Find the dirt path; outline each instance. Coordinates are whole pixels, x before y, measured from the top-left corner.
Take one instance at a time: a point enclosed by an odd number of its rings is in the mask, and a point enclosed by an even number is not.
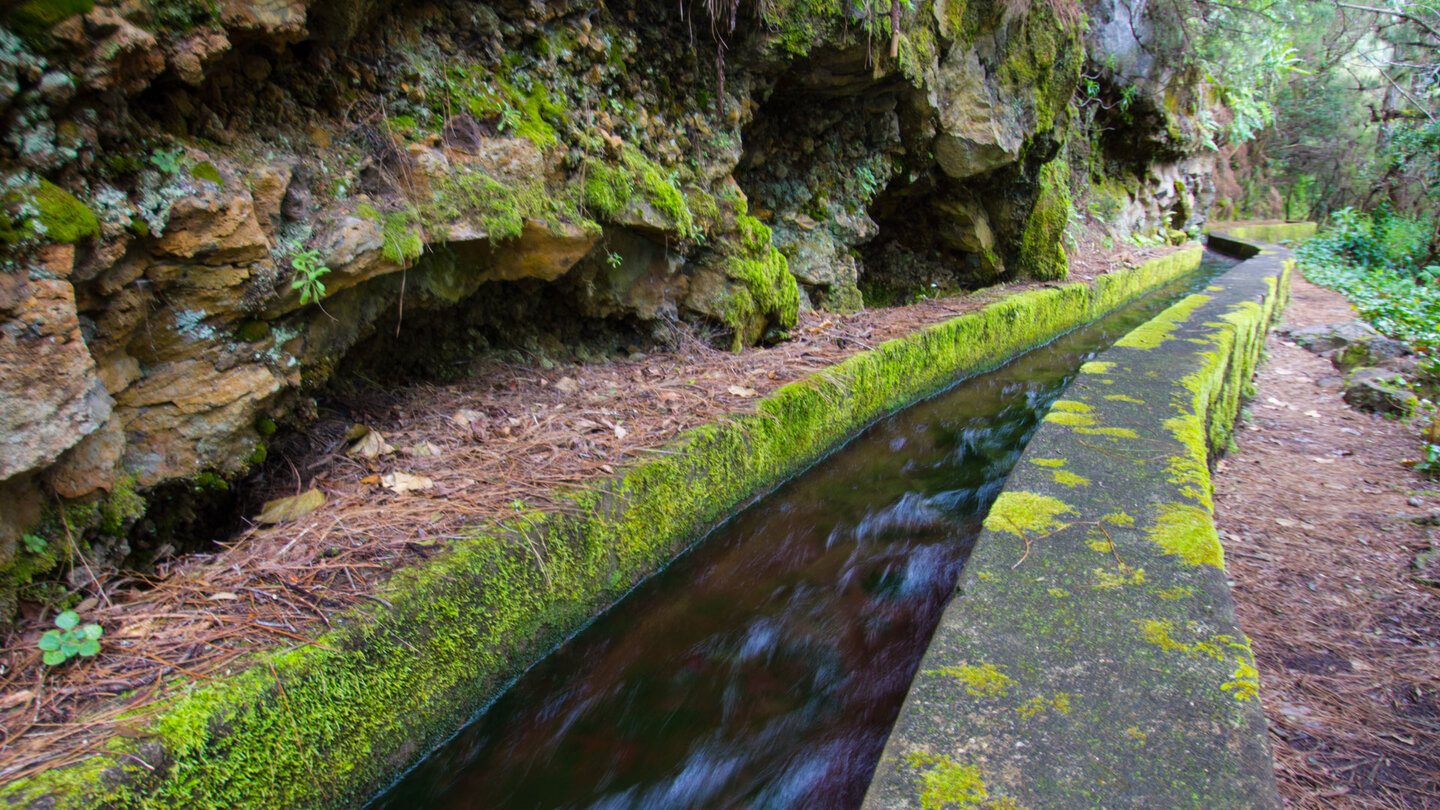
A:
[[[1243,426],[1236,431],[1236,449],[1220,462],[1215,479],[1217,523],[1223,538],[1241,625],[1252,639],[1283,793],[1289,806],[1300,808],[1440,808],[1440,589],[1423,585],[1411,575],[1416,554],[1440,544],[1440,531],[1416,520],[1440,514],[1440,487],[1400,465],[1418,452],[1418,426],[1354,411],[1342,401],[1340,381],[1331,363],[1272,333]],[[1281,330],[1354,319],[1343,297],[1297,278]]]

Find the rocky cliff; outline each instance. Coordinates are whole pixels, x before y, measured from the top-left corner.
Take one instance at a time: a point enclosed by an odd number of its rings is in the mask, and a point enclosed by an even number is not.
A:
[[[1093,2],[1088,25],[1071,0],[937,0],[890,6],[822,0],[666,2],[283,0],[28,0],[5,11],[0,36],[0,110],[5,117],[0,267],[0,623],[35,579],[66,570],[73,585],[108,565],[141,565],[203,538],[194,505],[264,460],[272,433],[302,428],[337,369],[452,369],[474,353],[501,347],[573,357],[583,334],[621,335],[614,345],[663,337],[678,321],[701,325],[730,348],[783,338],[801,308],[856,309],[871,295],[1066,275],[1063,234],[1075,219],[1073,195],[1119,237],[1136,230],[1195,230],[1213,199],[1204,82],[1156,56],[1150,19],[1121,3]]]

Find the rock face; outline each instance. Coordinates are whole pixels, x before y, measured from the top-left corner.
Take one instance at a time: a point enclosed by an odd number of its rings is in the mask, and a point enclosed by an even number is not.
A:
[[[234,478],[261,460],[273,425],[302,427],[313,397],[352,348],[403,325],[415,346],[447,324],[492,336],[579,320],[644,332],[678,319],[710,323],[736,348],[783,335],[804,307],[857,310],[865,282],[901,289],[1065,276],[1060,238],[1072,208],[1063,155],[1084,54],[1079,16],[1059,17],[1066,4],[946,0],[903,10],[893,39],[887,16],[862,19],[820,6],[765,4],[728,26],[690,18],[700,7],[643,0],[624,13],[572,0],[457,5],[227,0],[154,12],[149,4],[107,5],[17,36],[0,27],[0,106],[18,135],[0,142],[0,238],[0,494],[14,502],[112,504],[128,519],[77,527],[97,548],[125,549],[135,492],[208,474]],[[1205,216],[1204,160],[1173,149],[1161,160],[1137,156],[1121,219],[1189,226]],[[20,533],[47,530],[45,510],[11,508],[0,519],[0,577],[15,561]],[[1130,71],[1166,92],[1185,85],[1150,63]]]
[[[113,402],[96,374],[96,368],[81,332],[71,284],[57,279],[34,279],[28,285],[30,295],[16,306],[10,318],[0,325],[0,480],[43,467],[108,422]]]
[[[1203,75],[1182,61],[1165,57],[1186,50],[1184,35],[1162,5],[1108,0],[1086,2],[1087,75],[1095,76],[1095,95],[1080,100],[1092,137],[1081,148],[1088,163],[1106,167],[1103,172],[1091,172],[1095,187],[1090,198],[1091,213],[1106,221],[1114,234],[1121,237],[1137,232],[1193,231],[1204,223],[1216,198],[1215,177],[1219,131],[1212,116],[1218,101]]]

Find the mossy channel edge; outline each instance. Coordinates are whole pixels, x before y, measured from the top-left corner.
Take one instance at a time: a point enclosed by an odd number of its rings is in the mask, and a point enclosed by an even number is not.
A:
[[[1210,242],[1247,259],[1214,281],[1206,293],[1184,298],[1086,365],[1031,440],[987,517],[982,532],[916,676],[866,796],[864,808],[1280,808],[1272,757],[1250,644],[1237,625],[1213,513],[1210,461],[1227,447],[1242,395],[1261,356],[1266,333],[1287,300],[1292,261],[1284,250],[1252,241],[1304,237],[1314,226],[1307,224],[1231,230]],[[952,674],[980,669],[1004,675],[1006,689],[982,691]],[[1072,477],[1054,475],[1061,465]]]

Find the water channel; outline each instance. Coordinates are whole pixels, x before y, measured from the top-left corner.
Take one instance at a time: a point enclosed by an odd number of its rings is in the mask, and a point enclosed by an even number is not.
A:
[[[648,810],[679,808],[857,808],[923,653],[977,534],[984,515],[1047,409],[1086,361],[1181,296],[1202,287],[1234,262],[1209,253],[1199,271],[1089,326],[1081,327],[988,373],[976,375],[874,424],[836,452],[721,526],[531,669],[463,730],[369,806],[375,810],[543,809]]]

